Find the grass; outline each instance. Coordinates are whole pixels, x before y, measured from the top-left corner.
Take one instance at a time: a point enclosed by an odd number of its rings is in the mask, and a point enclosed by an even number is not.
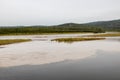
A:
[[[82,37],[80,38],[61,38],[50,40],[53,41],[64,42],[68,42],[81,41],[85,41],[98,40],[102,40],[106,38],[92,38],[88,37],[84,38],[86,37]]]
[[[0,40],[0,45],[4,45],[16,43],[24,42],[31,41],[31,39],[8,39],[4,40]]]
[[[92,35],[88,35],[88,37],[119,37],[120,35],[120,33],[110,33],[106,34],[100,34]]]
[[[16,36],[17,34],[17,36],[21,35],[19,36],[24,35],[50,35],[63,34],[81,34],[92,33],[90,32],[65,32],[61,33],[19,33],[11,34],[13,33],[9,34],[0,34],[0,36]]]

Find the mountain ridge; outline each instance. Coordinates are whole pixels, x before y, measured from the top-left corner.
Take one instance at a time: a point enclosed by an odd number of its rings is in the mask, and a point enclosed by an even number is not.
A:
[[[86,23],[86,25],[95,26],[103,28],[107,30],[111,30],[120,31],[120,19],[116,20],[106,21],[100,21],[94,22]]]

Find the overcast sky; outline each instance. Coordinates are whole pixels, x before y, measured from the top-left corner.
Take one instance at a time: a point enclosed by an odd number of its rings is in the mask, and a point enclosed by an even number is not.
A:
[[[120,0],[0,0],[0,26],[5,26],[10,25],[8,26],[15,25],[50,25],[54,25],[64,23],[74,22],[77,23],[83,23],[95,21],[111,20],[116,19],[120,19]]]

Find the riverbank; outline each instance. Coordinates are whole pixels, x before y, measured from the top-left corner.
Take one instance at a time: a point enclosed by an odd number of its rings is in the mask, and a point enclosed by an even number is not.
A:
[[[16,43],[24,42],[31,41],[31,39],[7,39],[3,40],[0,40],[0,45],[4,45]]]
[[[107,33],[105,34],[100,34],[88,35],[88,37],[119,37],[120,35],[120,33]]]
[[[26,34],[22,33],[10,34],[0,34],[0,36],[23,36],[36,35],[51,35],[64,34],[87,34],[92,32],[65,32],[63,33],[33,33],[29,34],[25,33]]]

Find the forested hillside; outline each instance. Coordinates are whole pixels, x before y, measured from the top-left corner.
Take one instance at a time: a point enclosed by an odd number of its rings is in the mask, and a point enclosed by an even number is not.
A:
[[[108,31],[120,31],[120,20],[113,20],[111,21],[101,21],[89,23],[87,23],[87,25],[94,26],[102,27],[104,29]]]

